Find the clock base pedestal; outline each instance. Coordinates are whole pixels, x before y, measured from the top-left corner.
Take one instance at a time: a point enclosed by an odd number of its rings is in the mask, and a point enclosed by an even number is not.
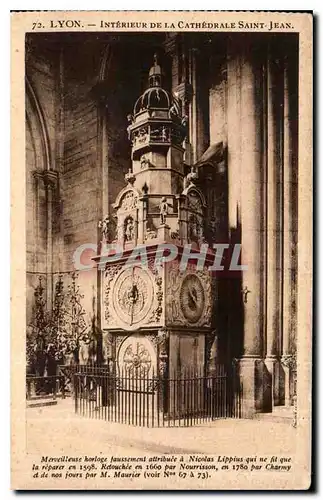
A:
[[[172,331],[169,337],[169,377],[170,381],[168,399],[169,401],[168,410],[170,418],[181,418],[187,415],[194,416],[194,412],[198,412],[204,405],[204,389],[203,384],[199,384],[198,376],[203,376],[205,359],[205,335],[187,331],[183,332],[179,331]],[[187,380],[181,384],[180,379]],[[176,383],[171,382],[176,379]]]
[[[169,372],[171,376],[179,377],[180,376],[185,376],[185,372],[191,371],[192,372],[199,372],[203,370],[205,362],[205,335],[186,330],[184,331],[171,331],[169,337]]]

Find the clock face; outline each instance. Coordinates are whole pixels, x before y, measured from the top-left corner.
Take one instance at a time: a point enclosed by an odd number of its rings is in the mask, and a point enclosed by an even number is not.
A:
[[[140,267],[133,267],[125,269],[119,273],[112,288],[112,306],[118,319],[128,327],[132,328],[139,324],[146,316],[149,312],[153,301],[154,294],[154,290],[151,278],[149,272]]]
[[[205,295],[203,286],[201,280],[194,274],[188,274],[184,279],[181,287],[180,294],[180,302],[182,311],[185,318],[191,323],[196,323],[201,317],[204,309],[205,301]]]

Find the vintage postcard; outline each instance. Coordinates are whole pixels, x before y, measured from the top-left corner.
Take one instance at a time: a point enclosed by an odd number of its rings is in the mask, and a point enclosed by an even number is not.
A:
[[[312,273],[312,16],[307,13],[251,12],[113,11],[12,12],[11,28],[12,176],[12,314],[11,363],[12,391],[12,489],[31,490],[171,490],[307,490],[311,485]]]

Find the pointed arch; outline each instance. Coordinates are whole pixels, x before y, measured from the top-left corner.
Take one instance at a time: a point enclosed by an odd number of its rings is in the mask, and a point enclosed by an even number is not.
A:
[[[31,131],[33,130],[33,123],[39,133],[41,143],[43,164],[43,170],[51,170],[51,162],[50,143],[49,136],[43,112],[39,100],[35,91],[30,81],[26,75],[26,107],[27,123],[30,127]],[[36,146],[37,139],[33,133],[34,138]]]
[[[190,195],[193,195],[198,198],[201,204],[201,207],[204,209],[206,206],[206,202],[205,197],[201,190],[193,184],[189,186],[181,193],[184,195],[189,199]]]
[[[131,186],[130,188],[129,185],[122,189],[118,195],[114,204],[113,203],[113,208],[117,209],[120,208],[121,205],[123,200],[128,193],[130,197],[131,195],[133,195],[133,198],[138,200],[140,196],[140,194],[138,190]]]
[[[113,52],[110,44],[107,44],[105,48],[104,49],[99,71],[99,79],[98,77],[99,82],[103,82],[106,78],[108,73],[111,66],[113,56]]]

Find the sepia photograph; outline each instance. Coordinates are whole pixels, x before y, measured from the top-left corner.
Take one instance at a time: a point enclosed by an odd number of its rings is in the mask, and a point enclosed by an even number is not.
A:
[[[300,30],[294,29],[294,15],[258,17],[219,13],[197,19],[182,12],[163,13],[162,23],[150,13],[81,13],[46,12],[46,17],[30,15],[23,37],[23,60],[20,102],[24,111],[22,165],[12,165],[14,178],[24,185],[20,213],[24,213],[24,246],[19,248],[26,268],[20,278],[24,300],[19,303],[20,341],[19,392],[23,399],[24,450],[31,462],[21,471],[13,476],[16,489],[283,489],[310,487],[311,303],[311,146],[308,142],[308,164],[301,158],[303,115],[311,128],[311,110],[300,100],[304,61],[300,55]],[[297,455],[305,439],[303,473],[300,478]],[[304,20],[311,39],[311,15],[297,15]],[[310,330],[304,331],[304,309]]]

